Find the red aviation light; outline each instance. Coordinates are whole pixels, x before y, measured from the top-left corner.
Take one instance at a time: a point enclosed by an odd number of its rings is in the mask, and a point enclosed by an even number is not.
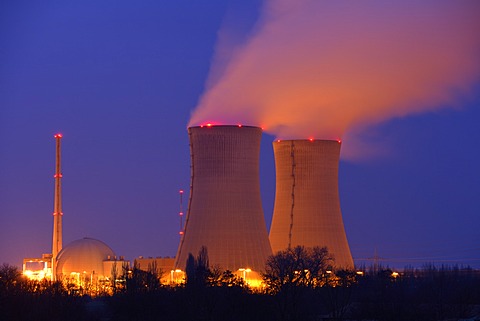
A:
[[[278,138],[277,143],[280,143],[282,141],[279,139]]]
[[[309,141],[312,142],[314,141],[314,138],[309,138]]]
[[[211,123],[207,123],[206,126],[208,127],[212,127],[212,124]]]
[[[185,192],[183,190],[179,190],[179,193],[182,194]]]
[[[240,128],[243,126],[240,124],[236,125]]]
[[[54,138],[61,138],[64,136],[60,133],[58,133],[54,135]]]
[[[341,140],[341,139],[338,139],[337,141],[340,145],[342,141]]]
[[[185,233],[182,231],[180,231],[179,234],[182,235]]]
[[[183,216],[184,213],[183,212],[179,212],[179,215],[182,216]]]

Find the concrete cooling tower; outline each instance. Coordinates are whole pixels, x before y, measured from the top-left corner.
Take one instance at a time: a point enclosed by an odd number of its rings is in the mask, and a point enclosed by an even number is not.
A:
[[[341,213],[338,189],[338,171],[341,142],[332,140],[282,140],[273,143],[276,168],[276,192],[273,217],[270,232],[270,243],[274,252],[301,245],[306,247],[321,246],[326,246],[335,259],[335,267],[340,268],[353,268],[353,262],[345,232]]]
[[[214,126],[209,125],[188,128],[191,156],[191,182],[189,203],[185,226],[176,257],[175,268],[184,270],[189,252],[196,257],[202,246],[207,246],[210,266],[217,266],[224,270],[237,271],[263,271],[267,257],[272,254],[262,208],[259,181],[259,156],[262,131],[259,127],[243,126]]]

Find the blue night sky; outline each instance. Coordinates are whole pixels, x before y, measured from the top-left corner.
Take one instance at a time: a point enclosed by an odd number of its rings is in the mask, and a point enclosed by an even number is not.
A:
[[[218,31],[225,25],[234,26],[238,42],[247,37],[260,13],[262,2],[253,0],[238,2],[221,0],[199,1],[19,1],[1,1],[0,8],[0,262],[20,266],[24,257],[36,257],[51,251],[55,148],[54,133],[62,132],[63,236],[64,244],[87,236],[103,240],[118,254],[131,260],[139,256],[174,256],[179,242],[179,189],[188,190],[190,178],[189,142],[186,129],[191,115],[203,93],[215,53]],[[425,262],[471,265],[480,269],[480,166],[480,83],[478,74],[467,95],[458,97],[455,104],[385,120],[362,131],[362,138],[381,149],[377,156],[342,159],[340,166],[340,199],[347,236],[356,264],[370,264],[376,250],[383,264],[401,268],[408,264],[418,266]],[[275,170],[271,143],[276,136],[264,133],[260,161],[262,196],[266,222],[270,225],[275,193]],[[345,136],[342,147],[354,149],[354,141]]]

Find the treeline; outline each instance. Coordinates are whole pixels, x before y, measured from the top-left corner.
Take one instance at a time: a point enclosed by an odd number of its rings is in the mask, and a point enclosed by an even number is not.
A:
[[[185,284],[174,286],[161,285],[154,273],[139,270],[134,265],[124,285],[117,288],[114,294],[102,294],[92,297],[80,291],[69,288],[58,282],[25,280],[17,268],[4,264],[0,269],[0,320],[189,320],[263,320],[414,320],[418,321],[459,320],[480,320],[480,271],[466,267],[426,265],[420,269],[406,269],[399,274],[386,267],[373,267],[359,271],[331,271],[331,264],[333,259],[324,248],[308,249],[300,247],[277,253],[268,260],[264,275],[265,287],[256,290],[249,288],[243,279],[228,271],[210,268],[206,249],[202,249],[198,255],[189,257],[186,270],[187,275]]]

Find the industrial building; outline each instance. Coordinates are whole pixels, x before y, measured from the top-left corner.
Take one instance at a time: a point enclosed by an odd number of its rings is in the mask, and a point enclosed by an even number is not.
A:
[[[55,273],[57,280],[64,281],[68,283],[83,284],[95,284],[99,282],[109,280],[112,276],[112,272],[116,269],[120,275],[124,261],[123,257],[117,258],[111,248],[101,241],[91,238],[83,238],[70,243],[60,251],[56,259]]]
[[[183,282],[184,275],[183,271],[178,270],[176,271],[172,269],[174,265],[175,257],[146,257],[140,256],[134,260],[134,267],[135,267],[143,271],[150,272],[155,274],[159,277],[162,284],[177,283]]]
[[[262,129],[257,127],[236,125],[225,125],[219,126],[207,125],[188,128],[191,158],[191,176],[190,195],[185,225],[177,253],[174,270],[185,270],[186,262],[189,254],[196,256],[203,245],[207,248],[210,266],[232,271],[243,275],[243,271],[249,271],[250,279],[263,270],[268,257],[272,254],[268,237],[261,200],[259,180],[259,158]]]
[[[185,224],[181,226],[181,237],[176,258],[137,258],[135,266],[143,271],[156,271],[163,283],[176,283],[184,281],[187,258],[191,254],[195,257],[203,246],[207,248],[210,267],[230,271],[245,279],[250,284],[258,283],[268,257],[278,251],[301,245],[307,247],[326,246],[335,259],[335,268],[350,268],[354,267],[343,223],[338,190],[338,171],[341,142],[332,140],[278,140],[273,143],[276,171],[276,189],[274,209],[270,233],[267,232],[260,193],[259,172],[260,143],[263,131],[259,127],[236,125],[209,125],[188,128],[191,162],[191,175],[189,199]],[[74,283],[79,285],[96,284],[115,278],[129,263],[119,256],[106,244],[96,239],[86,238],[74,241],[63,248],[61,181],[61,134],[56,134],[56,153],[52,253],[38,258],[24,259],[23,269],[25,275],[33,279],[46,278]]]
[[[129,265],[122,257],[117,258],[111,248],[104,243],[98,240],[90,238],[85,238],[78,240],[72,242],[63,248],[63,241],[62,220],[63,216],[62,207],[62,195],[61,180],[63,176],[61,172],[61,143],[62,135],[57,133],[54,137],[56,141],[56,159],[54,179],[55,178],[52,244],[52,254],[43,254],[41,258],[27,258],[23,260],[23,274],[30,279],[39,280],[46,278],[54,281],[56,280],[80,286],[96,286],[112,277],[112,272],[116,269],[121,270],[122,266]]]
[[[341,141],[331,140],[280,140],[273,142],[276,172],[276,190],[274,210],[269,238],[273,251],[275,252],[300,245],[305,247],[326,246],[335,259],[335,266],[339,268],[353,268],[354,266],[345,231],[340,206],[338,187],[338,172]]]
[[[43,254],[41,258],[23,258],[22,270],[24,275],[31,280],[35,280],[39,281],[45,279],[51,280],[53,276],[52,271],[52,254]]]

